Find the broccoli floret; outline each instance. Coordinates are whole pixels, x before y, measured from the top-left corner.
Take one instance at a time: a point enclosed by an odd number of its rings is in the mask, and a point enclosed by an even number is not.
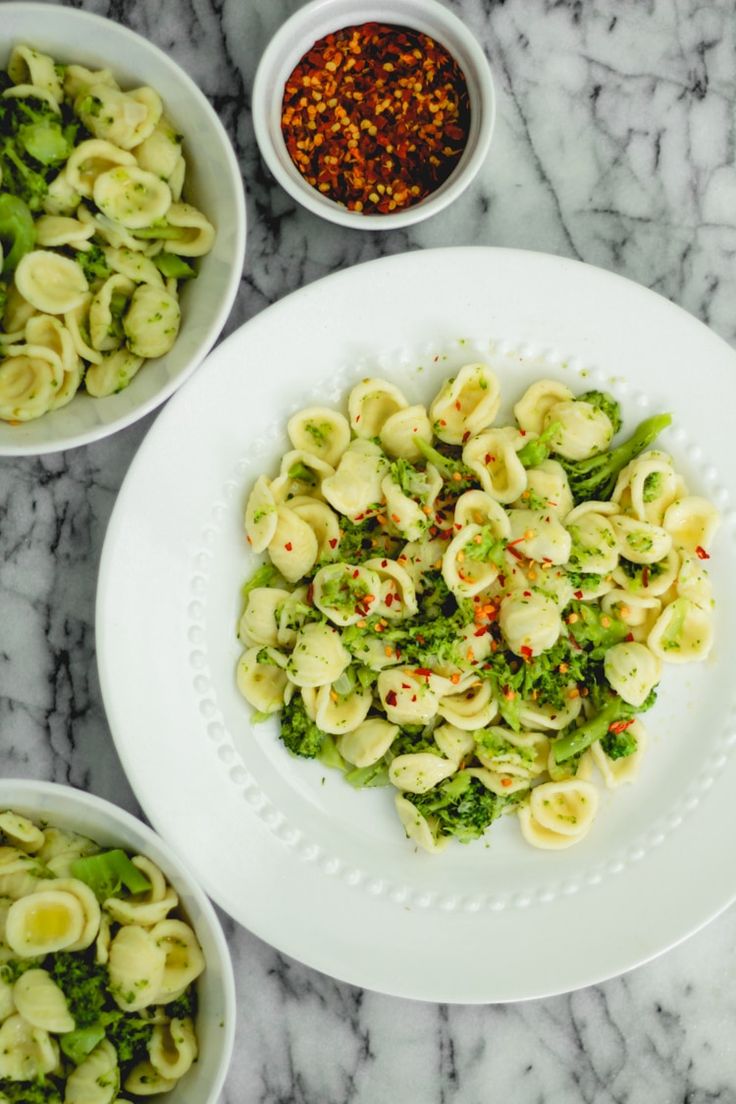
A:
[[[174,1001],[166,1005],[164,1010],[171,1019],[180,1019],[189,1018],[195,1021],[198,1008],[198,998],[196,986],[193,984],[187,988],[183,994]]]
[[[548,426],[535,438],[526,443],[517,453],[517,457],[525,468],[533,468],[537,466],[549,457],[551,451],[549,442],[561,428],[561,424],[555,421]]]
[[[573,601],[568,606],[565,615],[570,635],[580,646],[586,646],[590,656],[595,659],[603,659],[608,649],[626,638],[630,631],[629,626],[619,619],[602,611],[595,605],[579,601]]]
[[[243,599],[246,601],[251,590],[262,587],[278,587],[282,580],[280,575],[276,568],[271,563],[267,563],[260,566],[246,582],[243,586],[241,591]]]
[[[135,1061],[147,1058],[147,1048],[153,1032],[153,1023],[138,1016],[115,1012],[111,1012],[102,1017],[105,1024],[105,1034],[110,1043],[114,1046],[120,1063]]]
[[[627,441],[613,449],[579,461],[570,461],[560,457],[560,462],[567,475],[571,490],[576,504],[586,500],[608,500],[613,492],[618,475],[625,465],[647,448],[664,428],[671,424],[671,416],[667,414],[660,414],[643,421]]]
[[[644,480],[642,496],[645,503],[649,503],[655,500],[661,492],[662,482],[663,476],[661,471],[655,471],[648,474]]]
[[[629,756],[637,751],[638,745],[636,736],[628,726],[620,730],[610,731],[601,741],[601,746],[605,753],[610,759],[615,760]]]
[[[0,1080],[0,1104],[62,1104],[62,1097],[57,1086],[52,1080],[46,1078],[33,1082]]]
[[[466,558],[487,563],[492,562],[502,571],[506,565],[505,551],[507,542],[498,538],[492,526],[484,526],[474,540],[465,546],[464,551]]]
[[[439,836],[453,836],[461,842],[466,843],[481,837],[491,823],[520,800],[517,794],[501,797],[486,789],[482,782],[465,771],[461,771],[423,794],[404,794],[424,817],[433,819]]]
[[[319,754],[326,734],[308,717],[301,694],[297,694],[292,698],[290,703],[283,708],[280,721],[280,738],[291,753],[295,755],[307,758],[314,758]]]
[[[112,273],[107,264],[104,252],[98,245],[92,245],[89,250],[75,252],[75,260],[83,270],[88,282],[93,282],[98,279],[106,280]]]
[[[60,953],[54,956],[50,969],[51,975],[64,994],[77,1029],[91,1026],[98,1021],[105,1004],[108,985],[108,975],[104,967],[95,963],[79,953]]]
[[[614,436],[621,429],[622,421],[620,406],[613,396],[606,392],[595,390],[590,390],[578,396],[578,401],[584,401],[603,412],[609,419],[612,425]]]
[[[379,554],[384,554],[390,549],[375,517],[370,517],[360,523],[351,522],[347,517],[340,517],[339,521],[340,529],[339,550],[340,560],[358,565]]]

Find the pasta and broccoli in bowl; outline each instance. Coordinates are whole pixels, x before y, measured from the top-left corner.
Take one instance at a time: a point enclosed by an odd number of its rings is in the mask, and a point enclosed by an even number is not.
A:
[[[232,972],[223,936],[211,906],[154,833],[115,806],[65,786],[6,779],[0,787],[0,1102],[11,1104],[110,1104],[152,1098],[216,1102],[227,1068],[233,1035],[234,1003]]]
[[[635,778],[647,740],[642,715],[654,704],[664,665],[706,659],[712,646],[712,597],[706,564],[719,519],[710,501],[689,492],[670,455],[657,446],[657,437],[671,422],[667,413],[648,418],[625,437],[618,402],[603,390],[574,392],[557,379],[538,379],[515,401],[513,424],[496,424],[502,389],[490,366],[472,362],[447,379],[428,406],[410,405],[398,387],[380,378],[363,379],[348,395],[346,414],[320,405],[297,412],[287,423],[291,445],[276,474],[259,476],[248,497],[244,524],[251,550],[268,556],[244,586],[237,685],[259,719],[279,714],[281,739],[288,751],[339,769],[354,787],[393,786],[395,809],[409,839],[428,851],[479,838],[501,814],[516,814],[524,839],[539,849],[564,849],[586,838],[598,809],[600,784],[612,789]]]
[[[103,19],[67,9],[52,13],[42,38],[29,32],[35,5],[7,4],[9,51],[0,85],[0,452],[34,452],[86,442],[140,416],[170,394],[208,351],[227,315],[242,268],[245,224],[242,185],[232,150],[220,123],[198,88],[151,44]]]

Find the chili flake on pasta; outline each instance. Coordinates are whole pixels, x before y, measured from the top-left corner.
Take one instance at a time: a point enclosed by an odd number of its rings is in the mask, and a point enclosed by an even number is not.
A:
[[[24,44],[15,47],[0,78],[0,421],[25,422],[67,405],[81,388],[97,399],[124,390],[147,359],[164,356],[175,344],[181,323],[179,284],[197,275],[190,260],[208,253],[216,233],[208,219],[184,199],[186,169],[181,137],[167,118],[160,97],[150,86],[122,91],[109,69],[91,70],[77,64],[59,65],[50,57]]]
[[[540,849],[565,849],[587,836],[599,806],[599,784],[612,789],[635,778],[647,738],[639,716],[653,705],[664,665],[706,659],[713,642],[711,586],[705,565],[720,517],[711,502],[689,492],[668,454],[651,446],[671,419],[666,413],[645,420],[621,445],[613,443],[623,424],[617,400],[603,391],[576,394],[556,379],[537,379],[514,405],[515,424],[495,425],[500,403],[500,383],[487,364],[473,362],[445,381],[428,407],[410,404],[398,387],[381,378],[363,379],[347,396],[347,413],[314,405],[292,416],[287,427],[291,445],[276,476],[260,475],[248,499],[244,522],[250,548],[268,558],[245,585],[239,638],[245,649],[237,666],[237,685],[260,719],[279,713],[281,738],[289,752],[339,768],[350,785],[394,787],[396,811],[408,838],[430,853],[454,837],[463,843],[480,837],[499,815],[516,813],[524,839]]]

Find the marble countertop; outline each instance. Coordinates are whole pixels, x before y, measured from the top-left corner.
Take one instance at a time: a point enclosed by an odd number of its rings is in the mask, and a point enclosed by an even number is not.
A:
[[[736,7],[733,0],[627,0],[455,0],[451,5],[480,38],[494,67],[498,98],[497,128],[490,156],[475,184],[448,210],[407,232],[353,233],[320,221],[302,210],[268,177],[254,141],[248,106],[255,69],[265,44],[297,0],[165,0],[149,5],[125,0],[75,0],[75,6],[110,15],[152,39],[184,67],[212,100],[235,142],[248,191],[249,235],[244,275],[228,332],[281,296],[323,275],[377,256],[432,246],[474,243],[528,248],[571,256],[613,270],[660,292],[736,343]],[[378,995],[335,982],[287,959],[223,916],[236,967],[240,1013],[234,1058],[223,1100],[229,1104],[369,1104],[394,1099],[425,1104],[481,1104],[492,1099],[545,1104],[736,1101],[736,910],[731,909],[680,947],[623,977],[569,995],[518,1005],[471,1007],[417,1004]],[[105,529],[120,482],[154,415],[110,439],[60,455],[0,461],[0,771],[70,783],[140,812],[112,746],[95,669],[94,604],[97,567]]]

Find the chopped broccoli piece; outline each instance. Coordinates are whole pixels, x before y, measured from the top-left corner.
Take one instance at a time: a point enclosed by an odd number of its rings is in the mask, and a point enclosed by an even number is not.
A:
[[[638,747],[638,742],[636,737],[630,728],[624,728],[620,731],[608,732],[606,736],[602,738],[601,745],[605,753],[610,759],[615,760],[629,756],[637,751]]]
[[[561,428],[561,424],[557,422],[552,422],[535,438],[527,442],[517,453],[517,457],[525,468],[535,468],[550,456],[550,450],[549,442]]]
[[[171,1019],[180,1019],[189,1018],[193,1020],[196,1018],[198,1006],[198,998],[196,986],[192,983],[182,995],[175,1000],[166,1005],[164,1010]]]
[[[81,250],[75,252],[75,260],[83,270],[88,282],[93,282],[98,279],[106,280],[112,273],[108,266],[103,250],[97,245],[92,245],[90,249],[85,251]]]
[[[609,500],[613,492],[618,475],[625,465],[648,447],[663,429],[671,424],[671,416],[667,414],[653,416],[641,423],[627,441],[613,449],[579,461],[570,461],[560,458],[560,462],[567,475],[571,490],[576,504],[590,499],[601,500]]]
[[[53,1080],[46,1078],[33,1082],[0,1080],[0,1104],[63,1104],[59,1089]]]
[[[507,542],[497,537],[492,526],[484,526],[474,541],[466,545],[464,549],[465,557],[486,563],[493,562],[501,571],[506,565],[505,549]]]
[[[76,1029],[60,1036],[59,1041],[62,1052],[76,1065],[80,1065],[91,1052],[105,1036],[105,1029],[101,1022],[97,1022],[86,1027]]]
[[[55,955],[49,969],[52,976],[64,994],[77,1029],[91,1026],[97,1022],[105,1005],[108,982],[107,972],[103,966],[96,964],[78,952],[72,953],[63,952]]]
[[[603,659],[607,649],[624,640],[630,631],[630,627],[618,618],[604,613],[598,606],[580,601],[573,601],[568,605],[566,615],[569,633],[578,645],[587,645],[592,658]]]
[[[595,390],[590,390],[578,396],[578,401],[584,401],[603,412],[608,417],[613,429],[614,436],[621,429],[622,421],[620,405],[614,397],[606,392]]]
[[[491,823],[520,800],[518,793],[503,798],[486,789],[480,781],[466,771],[460,771],[423,794],[404,794],[424,817],[434,821],[439,836],[453,836],[461,842],[466,843],[481,837]]]
[[[247,601],[248,596],[251,590],[262,587],[277,587],[281,584],[282,579],[276,568],[271,563],[267,563],[260,566],[246,582],[243,586],[241,591],[243,599]]]
[[[116,896],[123,885],[132,894],[141,893],[151,889],[151,882],[131,861],[122,849],[114,849],[77,859],[71,865],[71,875],[88,885],[100,901]]]
[[[154,1026],[152,1022],[135,1015],[125,1014],[121,1012],[108,1012],[103,1017],[106,1037],[115,1048],[120,1063],[142,1060],[148,1057],[148,1044],[151,1038]]]
[[[635,707],[626,702],[604,684],[591,687],[591,700],[598,710],[591,718],[578,727],[571,727],[563,731],[553,742],[553,754],[555,762],[559,764],[580,753],[598,740],[602,741],[610,734],[616,736],[626,733],[627,727],[626,722],[631,720],[639,713],[647,711],[656,702],[656,691],[652,690],[642,705]]]
[[[161,252],[154,259],[154,263],[165,278],[184,279],[196,278],[198,272],[180,257],[174,254],[166,252]]]
[[[446,455],[436,449],[423,439],[419,437],[414,437],[416,444],[427,461],[435,467],[446,481],[451,479],[456,486],[456,490],[461,491],[466,489],[470,486],[477,486],[479,481],[475,473],[463,463],[461,459]]]
[[[296,694],[281,712],[280,727],[280,737],[286,747],[292,754],[307,758],[315,758],[319,753],[326,735],[307,715],[301,694]]]
[[[36,232],[31,211],[24,200],[6,191],[0,194],[0,243],[2,247],[3,258],[1,272],[12,273],[23,255],[32,250],[36,240]],[[2,166],[0,162],[0,181],[4,182],[2,175]]]
[[[644,480],[642,496],[645,503],[649,503],[655,500],[661,492],[662,482],[662,471],[655,471],[648,474]]]
[[[356,789],[382,787],[390,784],[388,772],[383,759],[369,766],[360,768],[355,767],[347,771],[344,776],[346,781]]]

